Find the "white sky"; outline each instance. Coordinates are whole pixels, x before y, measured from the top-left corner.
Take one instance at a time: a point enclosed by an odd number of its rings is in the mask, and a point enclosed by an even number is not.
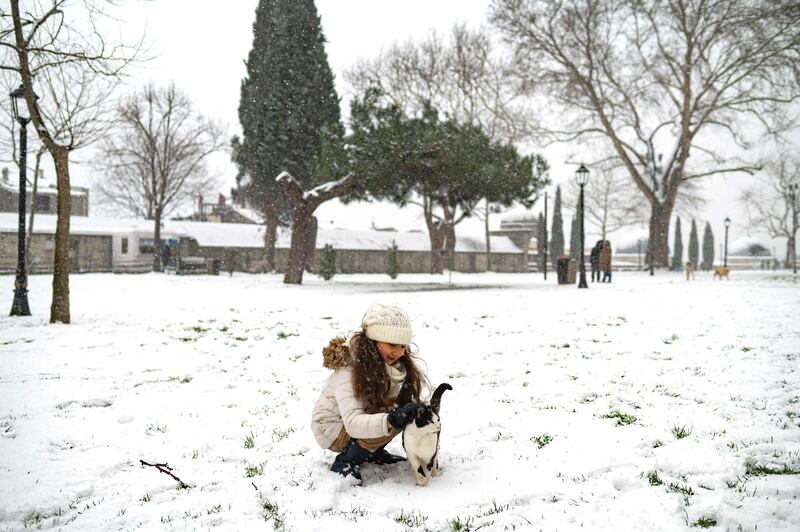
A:
[[[125,33],[130,38],[145,29],[155,58],[130,80],[136,86],[152,81],[163,85],[172,81],[192,97],[200,111],[227,124],[231,135],[239,131],[238,110],[240,83],[245,74],[244,62],[252,44],[252,28],[258,0],[236,0],[223,4],[209,0],[155,0],[151,2],[133,3],[125,10]],[[400,2],[385,0],[316,0],[327,42],[326,49],[340,97],[348,99],[342,73],[361,57],[370,57],[394,42],[425,36],[433,28],[446,35],[455,22],[464,21],[474,25],[485,24],[490,0],[407,0]],[[696,218],[700,228],[709,219],[719,242],[723,234],[722,220],[728,215],[732,220],[731,243],[744,236],[746,221],[745,212],[736,199],[747,176],[728,177],[704,178],[704,190],[709,202]],[[372,219],[380,226],[390,225],[403,229],[413,228],[424,229],[424,224],[414,206],[402,214],[392,207],[351,203],[344,216],[342,209],[333,205],[322,206],[318,212],[321,223],[343,226],[369,224]],[[572,178],[575,169],[564,165],[566,149],[562,146],[543,150],[553,168],[552,177],[556,183]],[[226,153],[215,158],[213,163],[222,179],[221,191],[226,194],[234,183],[236,170]],[[88,169],[75,167],[73,173],[75,184],[86,184],[92,177]],[[483,222],[468,220],[458,228],[463,232],[480,233]],[[779,252],[785,245],[780,241],[772,242],[766,237],[761,239],[765,245],[777,245]],[[568,218],[573,208],[564,208],[564,216]],[[688,238],[688,230],[684,229],[684,249]],[[538,203],[533,209],[537,213],[542,208]],[[500,218],[496,216],[492,224],[496,225]],[[637,231],[646,234],[646,228]]]

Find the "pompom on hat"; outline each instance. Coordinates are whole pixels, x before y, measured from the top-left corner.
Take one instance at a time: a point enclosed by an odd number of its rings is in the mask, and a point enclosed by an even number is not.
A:
[[[399,307],[383,305],[374,302],[367,310],[362,320],[362,325],[368,338],[378,341],[406,346],[410,344],[412,337],[411,321],[408,315]]]

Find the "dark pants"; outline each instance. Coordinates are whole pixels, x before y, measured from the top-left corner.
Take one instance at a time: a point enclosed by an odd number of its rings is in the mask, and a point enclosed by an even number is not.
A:
[[[603,277],[602,282],[611,282],[611,272],[610,270],[608,271],[604,271],[603,273]]]
[[[600,272],[597,264],[591,264],[591,281],[595,283],[595,277],[597,281],[600,281]]]

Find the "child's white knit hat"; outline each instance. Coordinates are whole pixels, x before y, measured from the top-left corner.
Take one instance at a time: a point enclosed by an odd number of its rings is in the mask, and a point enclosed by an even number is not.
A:
[[[403,310],[395,306],[389,306],[373,303],[366,312],[362,320],[362,327],[365,329],[367,337],[373,340],[394,344],[398,344],[406,346],[411,342],[412,334],[410,318]]]

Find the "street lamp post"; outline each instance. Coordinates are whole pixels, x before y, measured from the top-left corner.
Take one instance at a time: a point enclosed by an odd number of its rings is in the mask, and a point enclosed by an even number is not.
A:
[[[725,233],[724,257],[723,267],[727,267],[728,245],[728,232],[731,222],[730,218],[726,217],[724,221]]]
[[[792,261],[793,265],[793,273],[797,275],[797,251],[796,244],[797,220],[797,192],[799,187],[798,183],[791,183],[789,187],[791,195],[792,205],[793,227],[793,231],[792,235],[793,243],[792,247],[793,251]]]
[[[545,191],[544,204],[544,233],[543,266],[544,279],[546,282],[547,278],[548,244],[547,219],[548,217],[547,209],[548,195]]]
[[[588,181],[589,172],[582,163],[576,172],[576,181],[580,188],[579,208],[580,226],[580,235],[579,254],[578,258],[579,262],[579,272],[580,276],[578,288],[588,288],[585,272],[584,251],[584,187]]]
[[[18,245],[17,266],[13,301],[10,316],[31,316],[27,295],[27,276],[25,264],[25,241],[26,237],[25,229],[26,191],[27,125],[30,121],[30,117],[20,116],[19,111],[19,100],[24,98],[23,85],[10,93],[13,117],[20,125],[19,143],[20,147],[19,170],[19,196],[18,219]]]
[[[641,271],[641,259],[642,245],[642,241],[641,239],[637,239],[637,269]]]

